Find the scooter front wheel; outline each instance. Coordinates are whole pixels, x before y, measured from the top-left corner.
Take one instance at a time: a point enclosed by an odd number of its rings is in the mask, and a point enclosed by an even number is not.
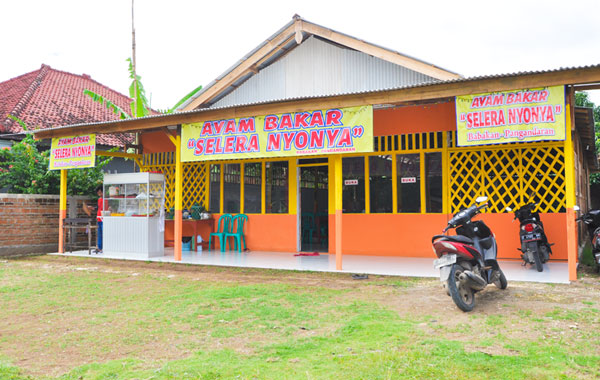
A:
[[[507,288],[508,284],[507,280],[504,274],[501,269],[497,269],[497,273],[494,274],[496,277],[495,281],[493,282],[495,286],[499,289],[503,290]]]
[[[457,263],[458,264],[453,264],[450,273],[448,280],[448,289],[453,300],[458,307],[463,311],[468,312],[473,310],[475,303],[475,298],[473,289],[461,283],[459,279],[460,274],[462,274],[465,269],[461,265]]]

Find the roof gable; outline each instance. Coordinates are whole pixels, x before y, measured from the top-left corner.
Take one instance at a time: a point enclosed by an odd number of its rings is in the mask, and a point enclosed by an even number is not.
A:
[[[222,97],[216,96],[212,107],[220,107],[277,100],[381,90],[403,86],[437,81],[437,79],[396,64],[314,36],[310,36],[297,47],[275,62],[236,86],[234,90]]]
[[[95,81],[88,75],[78,75],[53,69],[49,66],[43,64],[40,69],[0,83],[0,130],[5,133],[23,133],[22,126],[6,116],[10,114],[24,121],[29,127],[43,129],[61,125],[105,121],[119,119],[116,115],[84,94],[84,89],[88,89],[101,95],[124,109],[129,109],[130,98]],[[119,146],[133,141],[133,136],[121,134],[119,135],[98,135],[98,143],[104,145]]]
[[[331,44],[337,44],[341,49],[353,50],[378,59],[410,70],[436,81],[459,79],[460,75],[392,50],[381,47],[306,21],[298,16],[294,16],[293,20],[239,61],[219,77],[190,98],[190,99],[179,108],[186,111],[198,108],[208,108],[212,106],[220,99],[237,89],[240,85],[259,73],[302,45],[316,37]],[[369,88],[369,90],[377,90],[382,88]],[[390,88],[391,84],[384,88]],[[419,83],[409,83],[414,85]]]

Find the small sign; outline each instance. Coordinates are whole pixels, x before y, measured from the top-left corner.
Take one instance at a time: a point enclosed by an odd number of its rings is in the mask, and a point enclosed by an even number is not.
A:
[[[358,185],[358,180],[354,179],[352,180],[344,180],[344,184],[345,186],[349,186]]]
[[[416,177],[402,177],[401,179],[401,183],[415,183],[417,182]]]
[[[96,143],[95,134],[89,134],[89,135],[55,138],[52,139],[50,157],[49,170],[54,170],[95,167],[95,159]]]

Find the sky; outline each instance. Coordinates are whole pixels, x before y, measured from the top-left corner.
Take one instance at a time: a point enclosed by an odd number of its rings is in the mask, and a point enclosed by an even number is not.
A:
[[[137,70],[154,109],[168,109],[198,85],[206,85],[286,24],[297,14],[309,21],[428,62],[467,77],[600,64],[600,0],[556,0],[450,1],[356,0],[338,1],[314,0],[293,1],[135,0],[135,21]],[[0,61],[0,82],[39,69],[42,64],[76,74],[89,74],[94,80],[128,95],[129,80],[126,59],[132,55],[131,0],[21,0],[0,2],[0,32],[3,50]],[[600,106],[600,90],[590,92],[591,99]]]

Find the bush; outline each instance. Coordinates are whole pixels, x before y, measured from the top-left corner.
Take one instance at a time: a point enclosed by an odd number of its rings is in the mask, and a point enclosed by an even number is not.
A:
[[[40,151],[35,140],[28,134],[22,141],[15,143],[9,148],[0,149],[0,188],[6,188],[9,193],[30,194],[59,194],[60,188],[60,170],[48,170],[50,150]],[[95,195],[95,189],[103,180],[102,168],[110,162],[112,158],[97,158],[95,168],[75,169],[68,170],[67,190],[69,195]]]

